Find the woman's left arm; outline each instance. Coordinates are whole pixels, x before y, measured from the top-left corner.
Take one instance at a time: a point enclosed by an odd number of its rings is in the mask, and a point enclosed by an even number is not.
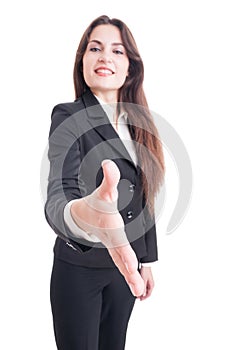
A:
[[[151,267],[149,267],[141,266],[140,273],[141,276],[144,281],[144,292],[142,296],[138,298],[141,300],[141,301],[146,299],[151,296],[152,292],[154,288],[154,281],[152,272]]]

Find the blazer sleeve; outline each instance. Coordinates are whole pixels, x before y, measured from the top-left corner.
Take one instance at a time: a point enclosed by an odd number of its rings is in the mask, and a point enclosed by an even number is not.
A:
[[[148,210],[146,207],[145,212],[145,239],[147,251],[147,255],[140,259],[141,264],[142,263],[146,263],[153,262],[158,260],[158,255],[157,238],[156,225],[155,221],[155,217],[150,215]]]
[[[61,104],[53,108],[52,117],[49,135],[49,142],[48,157],[50,165],[47,190],[47,199],[45,205],[45,216],[49,224],[56,234],[67,242],[75,238],[64,220],[64,208],[69,201],[74,199],[81,198],[83,193],[82,183],[78,179],[78,171],[80,164],[80,156],[79,143],[76,131],[77,127],[75,120],[72,116],[72,112],[66,104]]]

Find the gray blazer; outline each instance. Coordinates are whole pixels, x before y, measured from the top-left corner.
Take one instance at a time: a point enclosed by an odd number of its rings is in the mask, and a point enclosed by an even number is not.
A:
[[[48,222],[57,235],[54,250],[55,256],[66,261],[79,265],[91,267],[111,267],[115,266],[106,248],[100,243],[92,243],[83,239],[76,238],[69,229],[64,221],[64,207],[70,200],[86,196],[99,186],[103,178],[101,163],[104,159],[112,159],[117,165],[121,173],[118,189],[119,196],[118,201],[118,209],[123,219],[127,236],[131,245],[137,256],[139,262],[150,262],[158,260],[155,219],[151,217],[145,204],[145,198],[142,192],[141,171],[140,167],[135,165],[123,143],[109,121],[105,112],[90,90],[87,90],[81,97],[74,102],[60,104],[54,107],[52,114],[52,121],[49,136],[49,147],[48,156],[50,164],[50,169],[48,181],[47,200],[45,206],[45,215]],[[129,124],[129,129],[133,138],[132,130]]]

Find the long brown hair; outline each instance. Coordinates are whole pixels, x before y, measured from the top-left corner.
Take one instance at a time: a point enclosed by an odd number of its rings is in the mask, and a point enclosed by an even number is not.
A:
[[[157,129],[154,124],[147,102],[143,88],[144,72],[144,66],[135,41],[132,34],[126,24],[118,19],[111,19],[105,15],[97,18],[87,28],[82,37],[77,50],[73,75],[76,98],[79,98],[88,88],[83,76],[83,57],[85,53],[91,33],[96,26],[104,24],[110,24],[115,26],[120,30],[122,39],[129,61],[129,73],[124,84],[119,91],[118,98],[118,102],[124,103],[124,109],[128,114],[128,118],[130,126],[130,131],[132,138],[135,142],[138,159],[142,172],[142,188],[151,216],[154,212],[154,198],[163,182],[164,178],[165,169],[162,145],[158,133]]]

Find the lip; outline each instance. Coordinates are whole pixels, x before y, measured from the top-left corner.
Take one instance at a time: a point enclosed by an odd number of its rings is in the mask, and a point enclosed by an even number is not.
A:
[[[111,75],[116,73],[111,69],[105,66],[101,66],[99,67],[98,67],[94,70],[96,74],[103,75]]]

